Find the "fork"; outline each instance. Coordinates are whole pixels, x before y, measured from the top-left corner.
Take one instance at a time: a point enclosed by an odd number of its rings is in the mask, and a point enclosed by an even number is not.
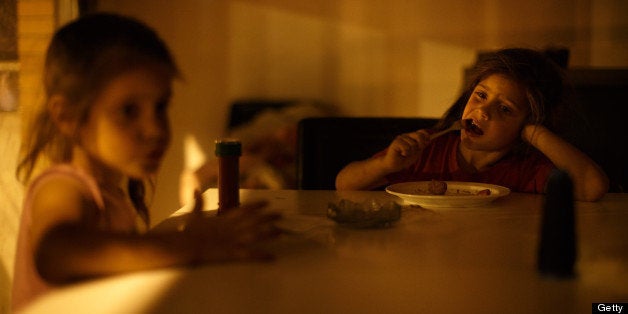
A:
[[[446,129],[430,135],[430,140],[433,140],[449,132],[456,130],[460,130],[468,124],[467,120],[471,120],[470,119],[467,119],[463,120],[458,120],[453,123]]]

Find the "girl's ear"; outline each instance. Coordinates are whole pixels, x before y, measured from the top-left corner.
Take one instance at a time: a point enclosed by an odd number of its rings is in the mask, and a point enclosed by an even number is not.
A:
[[[49,100],[47,104],[47,109],[51,118],[55,124],[62,134],[69,137],[73,137],[75,132],[76,122],[72,117],[69,107],[69,103],[66,97],[59,95],[53,95]]]

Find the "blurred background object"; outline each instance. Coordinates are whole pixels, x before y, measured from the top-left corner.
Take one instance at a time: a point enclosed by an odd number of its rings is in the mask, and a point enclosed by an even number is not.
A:
[[[18,71],[19,67],[17,63],[0,63],[0,111],[13,111],[17,110],[18,104],[18,77],[19,73]]]

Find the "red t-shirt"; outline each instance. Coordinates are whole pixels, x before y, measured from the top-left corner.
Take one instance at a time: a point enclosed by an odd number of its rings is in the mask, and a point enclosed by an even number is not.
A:
[[[452,132],[434,140],[424,151],[418,162],[408,168],[398,172],[390,174],[386,177],[391,184],[401,182],[439,180],[444,181],[458,181],[487,183],[507,187],[514,192],[543,193],[546,183],[551,171],[556,168],[547,157],[538,151],[533,149],[525,155],[521,156],[510,153],[486,171],[471,173],[465,171],[459,167],[457,153],[460,142],[459,132]],[[386,153],[385,149],[374,156],[380,156]]]

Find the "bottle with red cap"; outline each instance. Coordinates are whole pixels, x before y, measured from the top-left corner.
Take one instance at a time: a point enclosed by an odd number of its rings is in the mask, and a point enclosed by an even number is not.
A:
[[[220,139],[215,141],[215,155],[217,156],[219,168],[218,175],[218,215],[223,214],[230,209],[239,206],[239,158],[241,155],[241,141],[234,139]]]

